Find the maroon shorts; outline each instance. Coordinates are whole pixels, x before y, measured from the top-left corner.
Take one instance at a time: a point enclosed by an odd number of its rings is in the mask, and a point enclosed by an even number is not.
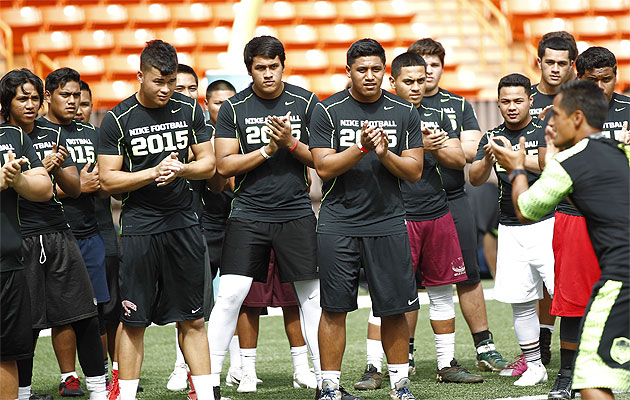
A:
[[[414,271],[420,274],[422,285],[430,287],[456,283],[467,280],[467,276],[456,230],[451,213],[449,212],[443,216],[433,220],[425,221],[407,221],[406,224],[409,237]]]
[[[298,305],[293,289],[290,283],[284,283],[280,282],[279,272],[277,267],[275,254],[272,249],[270,256],[269,268],[266,282],[253,282],[249,292],[243,303],[244,306],[251,307],[273,307],[294,306]]]
[[[583,317],[592,292],[593,286],[600,278],[601,271],[588,234],[584,217],[555,212],[555,219],[552,245],[555,259],[555,272],[554,295],[550,311],[551,315],[570,317]]]

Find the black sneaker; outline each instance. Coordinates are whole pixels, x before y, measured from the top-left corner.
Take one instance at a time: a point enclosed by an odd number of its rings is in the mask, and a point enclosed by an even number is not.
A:
[[[540,346],[541,358],[542,364],[546,366],[550,363],[551,357],[551,339],[552,335],[551,331],[547,328],[540,328],[540,336],[539,340]]]
[[[138,382],[137,388],[137,392],[142,392],[144,391],[143,386],[139,383]]]
[[[221,394],[220,386],[213,386],[213,390],[214,398],[216,400],[231,400],[230,398],[222,397]]]
[[[85,396],[84,392],[81,387],[79,378],[73,376],[69,376],[65,381],[59,384],[59,392],[61,396],[68,397],[76,397]]]
[[[468,383],[479,383],[483,382],[483,378],[479,375],[473,374],[468,371],[463,367],[459,365],[456,359],[452,359],[450,367],[445,367],[437,371],[436,380],[439,382]]]
[[[341,393],[341,400],[363,400],[361,397],[355,396],[349,393],[341,386],[339,386],[339,390]]]
[[[376,367],[371,364],[367,364],[365,371],[360,380],[353,385],[356,390],[371,390],[380,389],[382,382],[382,374],[377,371]]]
[[[548,399],[560,400],[567,400],[575,398],[575,392],[571,389],[572,381],[572,371],[564,369],[560,369],[554,384],[551,390],[548,394]]]
[[[30,395],[29,400],[53,400],[53,396],[49,394],[40,394],[33,391],[32,390]]]

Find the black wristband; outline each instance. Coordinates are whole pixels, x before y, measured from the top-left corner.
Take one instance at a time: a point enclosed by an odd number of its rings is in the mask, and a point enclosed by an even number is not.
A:
[[[523,174],[524,176],[526,173],[527,172],[523,169],[514,169],[510,174],[510,182],[513,182],[515,178],[519,175]]]

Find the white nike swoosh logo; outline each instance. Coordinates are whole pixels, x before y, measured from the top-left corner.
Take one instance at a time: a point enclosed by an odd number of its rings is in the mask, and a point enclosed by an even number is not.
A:
[[[413,304],[417,301],[418,301],[419,298],[417,297],[412,301],[413,300],[408,300],[408,305],[412,305]]]
[[[384,110],[389,110],[394,108],[394,106],[389,106],[391,107],[384,106]]]
[[[536,131],[534,130],[536,129],[529,131],[526,132],[526,134],[530,134]]]
[[[4,135],[6,132],[7,131],[2,131],[4,132],[0,133],[0,137]]]
[[[292,104],[296,102],[294,101],[289,102],[285,101],[285,106],[291,105]]]
[[[450,100],[448,99],[440,99],[440,102],[444,102],[442,103],[447,102]]]
[[[181,110],[181,107],[175,110],[171,110],[171,113],[174,113],[172,114],[176,113]]]
[[[423,115],[426,117],[429,117],[433,114],[429,113],[424,113]]]
[[[624,108],[618,108],[620,109],[615,108],[615,112],[623,111],[626,107],[622,107]]]
[[[48,135],[40,136],[38,134],[37,139],[39,139],[40,140],[46,138],[47,136]]]
[[[195,310],[193,310],[190,312],[194,314],[201,310],[202,307],[200,307]]]

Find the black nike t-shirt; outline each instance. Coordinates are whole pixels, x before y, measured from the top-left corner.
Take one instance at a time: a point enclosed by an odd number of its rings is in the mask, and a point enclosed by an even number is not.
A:
[[[441,110],[449,120],[454,130],[459,138],[462,131],[473,130],[480,130],[476,115],[472,106],[466,99],[441,88],[439,88],[438,93],[432,96],[422,98],[422,104],[430,108]],[[456,199],[465,195],[464,185],[465,183],[465,176],[463,170],[455,169],[451,169],[443,166],[439,166],[443,184],[449,200]]]
[[[438,168],[438,162],[432,154],[428,151],[424,153],[423,170],[421,179],[417,182],[413,183],[406,181],[401,181],[401,187],[406,214],[406,219],[413,221],[424,221],[433,220],[443,216],[449,212],[446,194]],[[421,119],[421,125],[424,130],[425,127],[432,131],[435,129],[447,132],[449,138],[459,138],[450,121],[443,111],[427,107],[421,104],[417,109]]]
[[[19,195],[14,189],[10,187],[0,192],[0,230],[2,239],[0,242],[0,272],[4,272],[18,270],[22,269],[21,243],[22,243],[18,210],[18,202]],[[25,156],[29,162],[21,165],[21,170],[25,171],[31,168],[39,167],[43,167],[41,162],[32,145],[30,138],[18,127],[7,124],[0,124],[0,165],[4,165],[8,160],[8,152],[11,151],[17,159]]]
[[[349,170],[338,176],[323,182],[322,192],[323,196],[320,208],[317,231],[321,233],[350,236],[384,236],[406,232],[404,221],[405,213],[399,179],[387,170],[374,152],[370,152]],[[421,124],[418,112],[411,104],[393,94],[383,91],[381,97],[375,103],[362,103],[355,100],[347,90],[335,94],[318,104],[314,112],[310,127],[311,131],[311,148],[328,148],[341,152],[355,145],[361,138],[361,128],[364,122],[377,127],[382,127],[389,138],[389,150],[398,156],[405,150],[422,147]]]
[[[92,171],[96,162],[96,152],[99,134],[95,127],[91,124],[74,120],[67,126],[59,125],[65,136],[69,154],[80,172],[89,162],[90,165],[89,170]],[[63,204],[66,218],[74,235],[78,239],[82,239],[92,237],[98,233],[98,226],[95,211],[95,193],[83,193],[77,198],[66,197],[61,200]]]
[[[22,236],[25,237],[61,231],[69,229],[61,201],[57,198],[54,175],[50,174],[53,184],[53,197],[49,200],[45,202],[34,202],[21,198],[19,204],[20,219]],[[43,117],[36,120],[33,131],[28,135],[33,144],[33,147],[41,160],[53,151],[53,144],[67,148],[66,138],[61,126],[53,123]],[[61,168],[71,167],[76,168],[74,162],[69,154],[62,164]]]
[[[210,140],[203,113],[197,101],[175,92],[165,106],[158,108],[146,108],[139,103],[135,94],[124,100],[106,114],[101,125],[101,137],[99,141],[98,154],[123,156],[122,172],[135,172],[154,167],[173,152],[177,152],[179,161],[186,163],[190,145],[206,142]],[[199,223],[192,205],[192,190],[186,178],[178,177],[166,186],[158,187],[156,181],[134,191],[123,193],[121,221],[122,235],[145,235],[189,227]]]
[[[292,155],[287,148],[283,148],[256,168],[244,174],[235,177],[235,187],[230,218],[239,218],[265,222],[284,222],[304,217],[313,214],[307,183],[308,168]],[[240,154],[246,154],[265,146],[270,142],[265,121],[268,116],[284,116],[291,110],[290,121],[293,136],[305,144],[309,144],[309,125],[314,107],[320,100],[311,92],[285,82],[283,92],[276,99],[263,99],[256,95],[251,86],[222,103],[217,119],[216,130],[216,138],[238,139]]]
[[[100,233],[104,240],[105,246],[106,256],[119,256],[117,236],[113,221],[111,206],[111,197],[109,196],[105,198],[100,198],[96,195],[95,200],[95,211],[99,233]]]
[[[538,89],[538,84],[531,86],[531,94],[533,101],[532,105],[530,108],[529,112],[532,117],[538,118],[541,112],[548,106],[553,104],[553,100],[556,95],[549,95],[541,93]],[[552,109],[547,114],[545,119],[542,124],[544,128],[552,114]]]
[[[481,160],[485,157],[484,147],[488,142],[490,135],[506,137],[512,145],[513,150],[520,149],[519,138],[524,135],[526,139],[526,155],[538,155],[539,148],[547,146],[544,137],[544,128],[538,123],[538,119],[532,118],[529,124],[521,130],[515,131],[508,129],[504,122],[496,128],[485,133],[481,138],[474,161]],[[510,226],[518,226],[523,225],[516,215],[512,201],[512,185],[507,171],[496,161],[493,167],[498,178],[499,196],[499,206],[500,210],[499,219],[499,224]],[[527,179],[530,186],[537,180],[540,174],[527,170]],[[546,215],[543,219],[553,217],[553,211]]]
[[[193,208],[200,219],[204,209],[204,203],[203,196],[205,191],[208,190],[207,183],[205,179],[201,180],[189,180],[189,183],[192,189],[193,193]],[[210,123],[206,121],[206,125],[208,132],[213,141],[215,130],[214,126]]]

